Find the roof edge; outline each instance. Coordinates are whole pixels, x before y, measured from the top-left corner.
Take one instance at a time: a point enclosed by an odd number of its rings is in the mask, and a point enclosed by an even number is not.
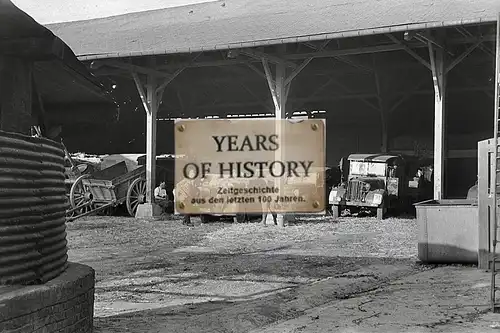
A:
[[[210,47],[186,48],[181,48],[170,51],[165,50],[164,52],[158,51],[144,52],[140,51],[134,52],[123,52],[96,54],[80,55],[76,57],[82,61],[100,59],[147,56],[189,53],[246,48],[294,43],[296,43],[334,39],[375,35],[416,30],[441,28],[468,25],[495,23],[498,19],[493,16],[490,18],[482,18],[465,20],[445,21],[429,22],[414,24],[406,24],[359,30],[350,30],[338,32],[280,38],[253,41],[249,42],[233,43],[225,45],[221,44]]]

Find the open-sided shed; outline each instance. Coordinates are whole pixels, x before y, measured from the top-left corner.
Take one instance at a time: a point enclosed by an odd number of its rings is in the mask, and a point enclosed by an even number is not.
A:
[[[95,74],[113,78],[123,90],[117,94],[129,95],[134,84],[146,112],[146,142],[149,200],[152,201],[156,147],[156,119],[183,117],[273,116],[279,119],[289,116],[296,111],[326,110],[328,162],[333,165],[339,157],[351,152],[396,151],[429,151],[434,160],[435,199],[443,198],[446,163],[448,171],[460,163],[474,166],[465,183],[475,180],[476,142],[490,135],[492,127],[495,23],[500,4],[497,0],[458,1],[450,0],[418,0],[410,2],[401,0],[361,1],[304,1],[296,0],[274,1],[226,0],[99,19],[51,25],[47,26],[69,44],[81,60],[85,61]]]

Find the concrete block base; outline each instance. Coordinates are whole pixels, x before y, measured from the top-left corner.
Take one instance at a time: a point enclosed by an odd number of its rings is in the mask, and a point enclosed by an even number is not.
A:
[[[18,285],[0,286],[0,332],[30,333],[34,332],[47,333],[52,332],[83,333],[91,333],[93,329],[93,319],[95,272],[91,267],[74,263],[69,263],[68,268],[59,276],[44,284],[24,286]]]
[[[143,203],[145,204],[140,204],[138,205],[135,217],[138,218],[147,218],[158,217],[162,215],[162,210],[160,206],[156,204],[152,203]]]

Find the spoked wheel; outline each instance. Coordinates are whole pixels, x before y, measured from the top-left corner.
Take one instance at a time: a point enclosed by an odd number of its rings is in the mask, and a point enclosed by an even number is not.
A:
[[[126,202],[128,213],[129,211],[130,216],[135,217],[138,205],[146,202],[146,181],[140,178],[133,181],[129,187],[127,193]]]
[[[94,209],[94,204],[92,203],[93,197],[88,186],[83,185],[83,179],[89,177],[89,175],[82,175],[76,179],[71,188],[70,193],[70,200],[71,208],[73,209],[77,208],[72,215],[78,215],[86,213]]]

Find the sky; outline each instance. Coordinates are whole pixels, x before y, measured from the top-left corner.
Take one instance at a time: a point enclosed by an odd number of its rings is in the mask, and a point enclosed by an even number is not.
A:
[[[72,21],[111,16],[133,12],[150,10],[191,4],[196,3],[212,1],[214,0],[11,0],[17,7],[24,11],[32,17],[39,23],[43,24]]]

